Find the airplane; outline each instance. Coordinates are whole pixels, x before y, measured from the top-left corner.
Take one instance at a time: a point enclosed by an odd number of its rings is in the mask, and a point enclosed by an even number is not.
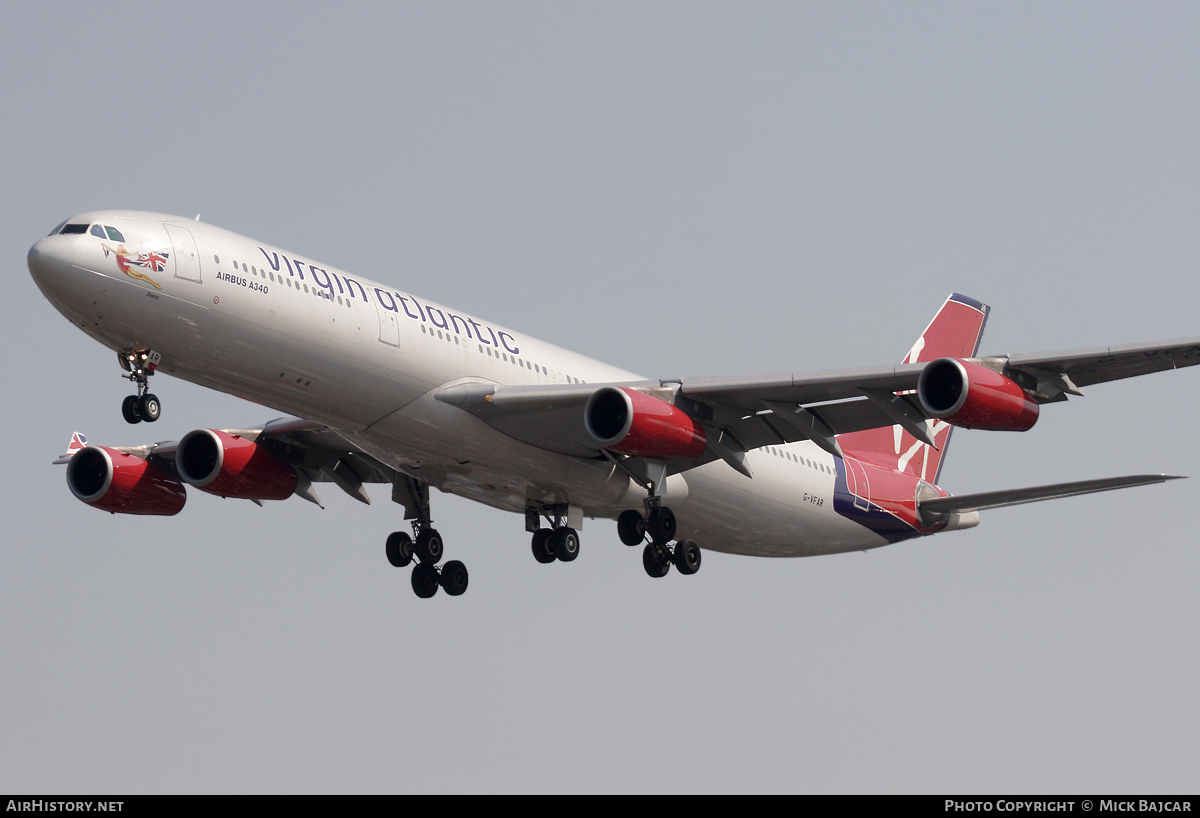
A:
[[[1094,384],[1200,363],[1200,338],[1039,354],[976,356],[990,307],[960,294],[950,295],[898,365],[752,376],[645,378],[399,289],[198,221],[149,211],[103,210],[69,218],[30,248],[26,263],[49,303],[80,329],[112,350],[137,391],[122,402],[128,423],[157,422],[163,409],[148,380],[161,371],[292,415],[248,429],[195,429],[175,441],[135,446],[94,446],[76,432],[63,456],[69,489],[82,502],[112,513],[174,516],[186,504],[186,484],[210,494],[262,502],[297,496],[321,505],[314,483],[331,483],[367,504],[366,483],[386,483],[412,529],[389,535],[384,554],[395,567],[411,566],[411,585],[418,598],[463,594],[470,578],[460,559],[441,563],[445,545],[432,523],[430,487],[523,516],[534,558],[541,564],[576,560],[584,518],[616,519],[619,540],[642,549],[643,568],[650,577],[697,572],[704,549],[743,555],[797,557],[863,550],[978,525],[981,510],[1178,479],[1171,474],[1134,475],[954,496],[937,484],[953,428],[1025,432],[1037,422],[1041,405],[1065,401]]]

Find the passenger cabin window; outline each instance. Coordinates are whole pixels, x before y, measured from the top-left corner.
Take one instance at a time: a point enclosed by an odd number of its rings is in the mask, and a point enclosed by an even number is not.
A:
[[[61,234],[85,234],[87,231],[89,226],[86,224],[67,224],[60,230]]]

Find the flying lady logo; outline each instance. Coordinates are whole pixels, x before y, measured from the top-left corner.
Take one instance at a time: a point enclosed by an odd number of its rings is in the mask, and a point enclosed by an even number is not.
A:
[[[114,249],[106,244],[102,244],[105,256],[113,255],[120,270],[130,277],[144,281],[161,290],[161,286],[149,276],[132,268],[139,267],[156,272],[164,272],[169,254],[164,252],[157,252],[134,254],[127,251],[123,244]]]

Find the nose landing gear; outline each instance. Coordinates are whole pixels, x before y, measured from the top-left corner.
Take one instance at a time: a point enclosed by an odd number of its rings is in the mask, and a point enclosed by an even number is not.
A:
[[[123,376],[137,384],[137,394],[126,397],[122,404],[122,414],[127,423],[134,424],[144,421],[155,422],[161,415],[161,404],[158,397],[148,392],[148,377],[153,374],[162,356],[154,350],[141,351],[129,349],[123,349],[118,353],[119,361],[128,374]]]

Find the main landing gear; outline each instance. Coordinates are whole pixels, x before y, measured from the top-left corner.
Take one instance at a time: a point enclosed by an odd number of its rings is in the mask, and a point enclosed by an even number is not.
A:
[[[618,517],[618,533],[622,542],[629,546],[641,545],[649,537],[643,551],[643,566],[649,577],[658,578],[665,576],[673,564],[681,574],[690,575],[698,572],[701,562],[701,551],[695,542],[687,539],[674,542],[677,529],[675,516],[669,508],[661,506],[660,498],[653,496],[646,500],[647,514],[644,516],[636,510],[626,510]]]
[[[119,361],[128,374],[123,376],[137,384],[137,395],[132,395],[125,398],[122,405],[122,413],[125,420],[132,425],[142,421],[153,422],[160,418],[161,406],[159,399],[148,391],[148,377],[153,374],[161,358],[160,354],[153,350],[138,351],[130,349],[123,349],[118,353]]]
[[[430,527],[424,527],[418,522],[413,522],[415,540],[405,532],[394,532],[386,539],[385,552],[390,563],[396,567],[406,567],[416,559],[417,563],[412,569],[411,582],[414,593],[420,598],[432,598],[441,587],[451,596],[458,596],[466,591],[469,579],[468,571],[462,561],[452,560],[439,568],[437,564],[443,555],[444,547],[439,533]]]
[[[572,562],[579,556],[580,540],[577,529],[569,526],[570,508],[566,504],[554,505],[547,505],[539,503],[530,503],[526,510],[526,529],[532,531],[532,553],[537,562],[547,564],[555,561]],[[550,527],[542,527],[540,522],[543,515],[551,523]]]
[[[388,560],[393,566],[403,568],[416,561],[411,573],[411,582],[414,593],[420,598],[425,599],[433,597],[441,587],[449,596],[459,596],[466,591],[469,579],[467,568],[461,561],[452,560],[439,567],[444,551],[444,546],[441,536],[432,526],[428,511],[428,484],[409,478],[406,485],[422,512],[412,523],[413,537],[402,531],[392,533],[386,540],[385,551]]]
[[[646,543],[643,550],[643,568],[651,578],[661,578],[668,573],[672,564],[685,576],[698,572],[701,562],[701,551],[693,540],[676,541],[677,523],[673,512],[662,504],[667,476],[667,462],[660,460],[646,460],[641,463],[642,475],[625,468],[626,473],[647,491],[648,495],[644,500],[645,515],[633,509],[624,511],[618,518],[618,535],[622,542],[630,547]],[[610,458],[616,465],[621,466],[620,462]]]

